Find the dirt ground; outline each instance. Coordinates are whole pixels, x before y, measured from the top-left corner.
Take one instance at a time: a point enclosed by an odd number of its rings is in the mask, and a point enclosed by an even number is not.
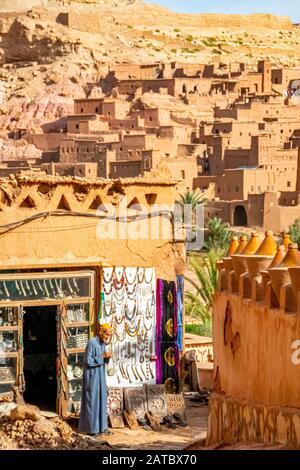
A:
[[[189,426],[185,428],[176,427],[174,430],[162,425],[162,431],[158,432],[151,430],[145,430],[141,427],[135,431],[131,430],[127,427],[120,429],[112,429],[113,435],[104,438],[108,443],[121,449],[160,450],[181,450],[194,441],[205,438],[207,431],[208,406],[186,400],[186,415]],[[95,439],[103,440],[102,436]]]

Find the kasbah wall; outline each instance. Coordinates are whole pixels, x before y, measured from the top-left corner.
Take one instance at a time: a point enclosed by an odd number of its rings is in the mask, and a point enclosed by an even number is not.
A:
[[[144,212],[150,212],[151,204],[164,205],[164,209],[173,206],[175,198],[175,186],[174,182],[150,178],[123,179],[113,180],[42,176],[22,176],[0,181],[0,220],[1,250],[0,257],[2,269],[11,267],[18,268],[33,265],[39,267],[71,264],[84,266],[88,263],[102,266],[155,267],[156,276],[168,280],[175,280],[176,274],[183,274],[185,263],[184,244],[173,242],[171,220],[161,217],[155,219],[161,228],[163,219],[166,236],[162,237],[161,232],[152,239],[147,231],[147,239],[134,239],[141,230],[148,227],[148,219],[126,223],[116,222],[116,230],[130,226],[131,239],[126,240],[126,230],[123,239],[104,239],[97,235],[98,218],[80,216],[80,214],[95,214],[99,205],[111,204],[113,208],[118,208],[123,197],[131,204],[140,205]],[[45,215],[10,231],[4,226],[43,213]],[[65,210],[63,217],[50,215],[49,211]],[[136,215],[138,210],[129,208],[128,215]],[[105,222],[100,231],[106,231],[108,227]],[[73,213],[78,212],[79,216]]]
[[[225,441],[228,442],[258,442],[270,445],[279,444],[290,447],[300,447],[300,385],[299,376],[300,366],[292,363],[292,343],[300,338],[300,316],[296,314],[287,314],[279,309],[271,309],[261,303],[255,303],[238,295],[218,291],[215,297],[213,323],[214,353],[214,392],[210,400],[207,444]]]

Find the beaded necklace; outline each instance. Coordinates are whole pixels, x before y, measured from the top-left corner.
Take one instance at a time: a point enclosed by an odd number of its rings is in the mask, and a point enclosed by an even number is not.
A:
[[[124,268],[124,274],[127,285],[131,285],[136,284],[137,277],[138,273],[138,268],[136,268],[135,273],[133,280],[129,280],[128,278],[128,274],[127,273],[126,268]]]
[[[110,284],[112,281],[114,273],[114,268],[103,268],[102,271],[103,279],[105,283]],[[108,279],[106,276],[107,272],[108,274]],[[111,273],[109,273],[109,270],[111,269]]]
[[[127,333],[130,337],[134,337],[138,335],[139,330],[140,326],[140,318],[136,327],[132,328],[127,324],[129,323],[125,323],[125,329]]]

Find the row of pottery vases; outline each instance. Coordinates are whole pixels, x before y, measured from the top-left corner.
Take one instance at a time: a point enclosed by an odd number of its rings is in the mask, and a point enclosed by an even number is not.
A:
[[[293,294],[296,300],[300,287],[300,253],[298,249],[298,245],[291,242],[288,234],[283,234],[282,245],[278,247],[271,231],[266,231],[264,240],[260,239],[258,233],[253,232],[249,240],[244,235],[239,239],[233,236],[228,252],[222,263],[222,268],[228,272],[234,271],[238,284],[241,276],[247,272],[250,283],[256,278],[261,278],[262,287],[266,285],[268,281],[271,281],[272,287],[279,304],[281,287],[285,284],[291,284]],[[290,304],[294,309],[294,301]]]

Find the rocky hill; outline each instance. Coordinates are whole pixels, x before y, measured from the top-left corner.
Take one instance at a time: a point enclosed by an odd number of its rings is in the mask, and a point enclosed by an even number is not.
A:
[[[270,15],[199,15],[177,14],[156,5],[144,4],[139,0],[64,0],[60,1],[34,0],[0,0],[0,84],[0,131],[5,134],[16,127],[29,127],[38,129],[51,121],[59,120],[65,113],[72,112],[72,98],[85,96],[87,82],[93,82],[108,70],[108,65],[116,63],[152,63],[158,61],[173,61],[199,63],[215,60],[256,63],[258,59],[268,58],[276,65],[282,64],[291,66],[300,64],[300,29],[293,25],[288,17],[277,17]]]

